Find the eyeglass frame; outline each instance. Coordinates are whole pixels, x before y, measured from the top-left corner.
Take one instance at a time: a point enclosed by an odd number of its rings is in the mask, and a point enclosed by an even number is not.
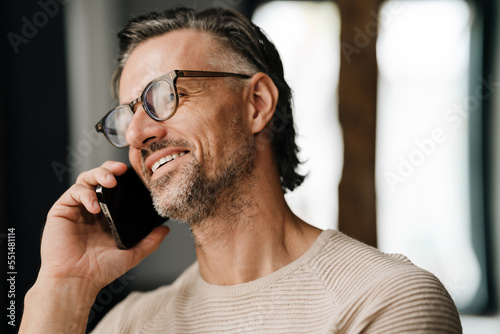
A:
[[[175,115],[179,105],[179,95],[177,89],[177,79],[181,77],[197,77],[201,78],[216,77],[237,77],[245,79],[251,78],[251,76],[245,74],[226,72],[205,71],[183,70],[174,70],[154,79],[147,84],[140,96],[132,101],[128,104],[119,105],[110,110],[95,126],[96,132],[102,132],[110,143],[117,148],[125,148],[131,145],[124,146],[117,146],[109,137],[108,133],[105,129],[105,123],[110,114],[121,107],[128,107],[131,111],[133,116],[136,111],[136,104],[141,103],[148,116],[154,120],[160,122],[166,121]],[[165,80],[170,83],[173,88],[175,99],[175,103],[173,111],[165,118],[159,118],[154,115],[146,104],[146,100],[145,98],[148,91],[154,84],[163,80]]]

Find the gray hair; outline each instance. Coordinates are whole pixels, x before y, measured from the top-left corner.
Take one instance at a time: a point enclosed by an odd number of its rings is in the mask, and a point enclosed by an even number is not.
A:
[[[283,192],[294,189],[302,183],[305,177],[296,172],[299,162],[297,155],[299,150],[295,142],[296,131],[294,127],[291,102],[292,96],[291,90],[284,78],[283,66],[279,54],[274,45],[259,28],[241,14],[233,10],[221,8],[213,8],[198,12],[189,8],[176,8],[160,12],[154,12],[139,16],[130,20],[118,34],[120,48],[117,66],[112,81],[114,94],[118,98],[118,90],[123,69],[132,51],[141,43],[151,38],[162,35],[168,32],[183,29],[190,29],[207,32],[216,39],[228,52],[219,53],[217,57],[209,60],[210,64],[220,68],[221,63],[232,67],[231,71],[244,71],[248,74],[259,72],[267,73],[279,90],[277,107],[271,122],[271,128],[268,134],[278,166]]]

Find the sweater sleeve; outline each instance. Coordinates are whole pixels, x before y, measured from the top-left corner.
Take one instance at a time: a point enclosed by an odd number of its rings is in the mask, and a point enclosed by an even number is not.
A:
[[[378,333],[382,334],[421,333],[431,334],[446,333],[462,333],[459,315],[455,305],[447,291],[438,279],[430,273],[417,267],[413,267],[406,271],[395,272],[390,275],[385,275],[384,279],[377,282],[360,297],[360,307],[358,315],[363,315],[355,319],[359,322],[352,326],[356,333]]]
[[[332,240],[325,249],[322,255],[317,257],[311,264],[331,295],[337,312],[332,315],[330,326],[332,333],[355,334],[361,333],[382,334],[421,333],[425,334],[452,333],[462,333],[458,311],[450,295],[440,281],[431,273],[416,266],[404,256],[399,254],[387,254],[361,243],[338,232],[332,235]]]

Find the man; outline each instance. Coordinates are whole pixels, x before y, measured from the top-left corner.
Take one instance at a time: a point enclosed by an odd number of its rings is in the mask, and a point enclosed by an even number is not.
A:
[[[150,190],[157,210],[160,214],[188,223],[195,238],[197,261],[171,285],[146,293],[134,293],[112,310],[95,329],[95,333],[363,333],[461,333],[457,310],[445,289],[433,275],[413,265],[401,255],[387,255],[334,231],[321,231],[296,217],[286,204],[283,194],[299,185],[304,178],[295,172],[298,163],[290,104],[290,90],[283,78],[283,70],[277,51],[260,30],[239,14],[230,10],[214,9],[198,13],[188,9],[178,9],[135,18],[120,33],[120,56],[114,80],[121,106],[106,116],[121,124],[114,132],[103,129],[111,143],[120,147],[129,145],[129,161]],[[84,331],[89,310],[99,290],[137,264],[156,249],[168,232],[168,227],[160,226],[131,250],[119,250],[110,235],[102,230],[95,186],[113,187],[116,183],[115,176],[125,173],[126,165],[108,161],[100,167],[81,174],[74,185],[55,203],[48,215],[41,248],[42,265],[36,282],[26,297],[21,333],[75,333]]]

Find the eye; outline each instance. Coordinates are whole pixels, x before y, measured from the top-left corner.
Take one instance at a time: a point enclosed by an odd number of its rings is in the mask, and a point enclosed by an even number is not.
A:
[[[146,104],[148,108],[151,112],[155,112],[155,110],[153,104],[150,103],[146,101]]]
[[[179,99],[182,98],[183,98],[189,95],[186,89],[178,89],[177,94],[178,92]]]

